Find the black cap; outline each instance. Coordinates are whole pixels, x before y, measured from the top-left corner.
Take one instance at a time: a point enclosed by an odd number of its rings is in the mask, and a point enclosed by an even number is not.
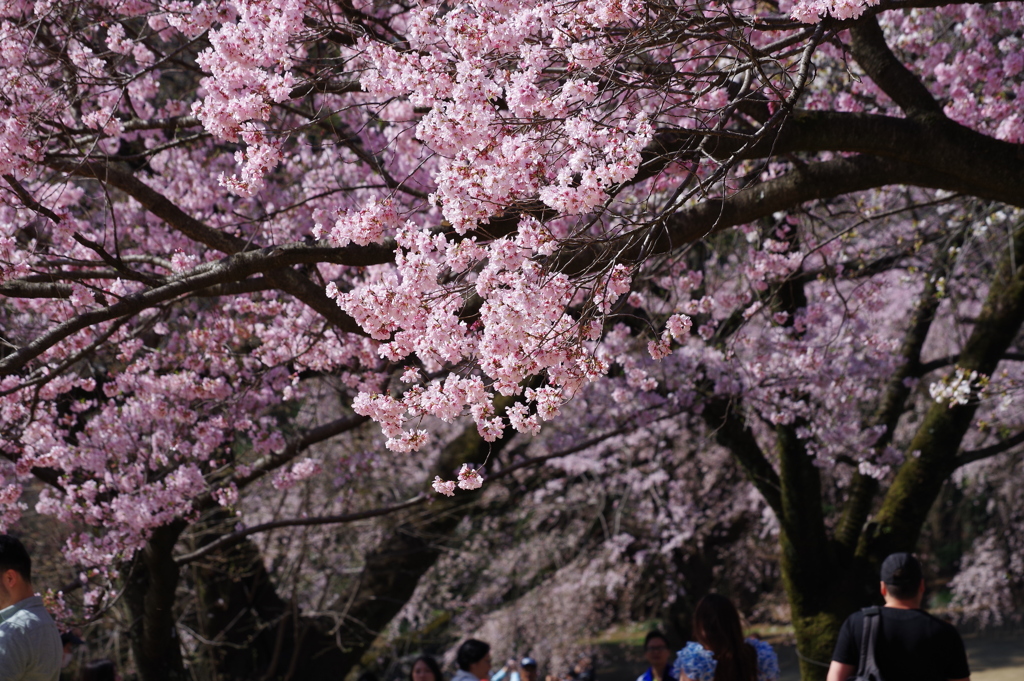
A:
[[[528,656],[521,659],[520,666],[523,667],[538,667],[536,660]]]
[[[920,562],[912,555],[905,552],[890,554],[883,563],[880,571],[881,581],[885,583],[900,586],[916,586],[923,578]]]

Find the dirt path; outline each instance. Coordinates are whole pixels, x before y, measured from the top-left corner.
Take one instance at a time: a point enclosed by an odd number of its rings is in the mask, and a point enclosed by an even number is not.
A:
[[[1024,681],[1024,631],[969,635],[964,637],[969,659],[973,681]]]

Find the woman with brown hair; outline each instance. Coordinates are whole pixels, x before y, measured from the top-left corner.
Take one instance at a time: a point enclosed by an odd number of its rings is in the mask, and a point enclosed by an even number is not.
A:
[[[680,681],[777,681],[779,674],[777,656],[769,644],[753,638],[744,639],[738,611],[729,599],[717,594],[710,594],[701,599],[694,613],[693,631],[697,642],[689,642],[678,654],[673,671]]]

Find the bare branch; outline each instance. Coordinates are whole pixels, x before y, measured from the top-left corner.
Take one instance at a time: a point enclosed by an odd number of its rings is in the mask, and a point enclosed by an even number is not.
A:
[[[70,284],[57,282],[53,283],[44,283],[30,282],[23,280],[11,280],[0,283],[0,296],[15,298],[66,298],[70,296],[72,289]]]
[[[519,470],[538,465],[554,459],[570,455],[587,449],[616,436],[633,430],[635,426],[627,425],[588,439],[566,449],[549,454],[530,458],[504,468],[493,475],[487,477],[487,481],[494,481],[506,477]]]
[[[345,514],[304,518],[292,518],[260,524],[227,534],[191,553],[176,557],[174,561],[179,566],[187,564],[216,551],[238,544],[251,535],[285,527],[296,527],[332,524],[344,524],[386,515],[422,504],[431,497],[421,493],[410,499],[400,503],[360,512]]]
[[[252,247],[247,240],[216,230],[189,215],[166,197],[150,187],[129,172],[118,167],[113,163],[89,160],[79,160],[56,156],[46,157],[46,162],[49,167],[71,175],[92,178],[121,190],[136,200],[147,210],[187,237],[227,254],[232,254]]]
[[[233,480],[238,488],[242,489],[276,469],[289,462],[311,446],[358,427],[369,421],[368,417],[356,415],[342,417],[310,430],[298,438],[294,439],[279,453],[266,455],[249,467],[249,471],[246,475],[237,477]],[[203,510],[217,503],[209,493],[198,498],[193,505],[197,509]]]
[[[888,378],[886,386],[869,425],[885,428],[872,446],[873,452],[882,452],[890,443],[900,418],[905,411],[911,388],[906,379],[915,375],[919,369],[921,354],[941,300],[936,282],[954,266],[957,248],[941,248],[911,315],[900,350],[901,363]],[[835,531],[836,540],[852,555],[856,548],[862,530],[869,516],[874,499],[879,487],[878,480],[857,470],[850,488],[842,515]],[[965,238],[965,230],[961,230],[950,240],[952,246],[959,247]]]
[[[706,402],[702,415],[705,421],[712,430],[717,442],[732,453],[762,496],[779,518],[784,518],[781,480],[762,450],[753,432],[734,403],[727,399],[711,399]]]
[[[88,327],[118,318],[137,314],[143,310],[187,294],[220,284],[234,283],[256,273],[266,273],[281,269],[281,265],[287,263],[293,251],[272,248],[256,251],[245,251],[215,262],[203,263],[180,275],[169,278],[159,287],[128,295],[115,304],[78,315],[56,326],[0,361],[0,376],[12,374],[62,340]],[[299,297],[311,298],[314,293],[320,298],[315,309],[344,331],[362,333],[356,322],[346,315],[314,284],[297,273],[285,271],[266,275],[279,287]]]
[[[1018,445],[1024,443],[1024,430],[999,443],[981,449],[964,451],[956,458],[956,468],[979,460],[991,457],[1009,450]]]
[[[327,79],[317,79],[299,85],[292,89],[289,95],[291,99],[297,99],[313,93],[328,94],[341,94],[361,92],[362,88],[358,80],[346,80],[342,81]]]
[[[635,262],[644,257],[669,252],[728,228],[747,223],[806,202],[891,184],[907,184],[940,188],[950,188],[957,183],[952,178],[918,166],[887,159],[863,155],[846,158],[839,158],[799,168],[781,177],[754,185],[727,196],[708,199],[696,205],[679,211],[663,225],[645,226],[617,238],[598,243],[590,243],[573,250],[566,249],[556,256],[551,268],[571,274],[598,271],[614,258],[618,262]]]
[[[12,174],[4,174],[3,177],[11,187],[27,208],[49,219],[55,223],[60,223],[60,218],[53,211],[36,201],[20,182]]]
[[[360,512],[336,515],[286,519],[265,523],[234,532],[223,536],[194,552],[175,558],[176,564],[181,565],[192,562],[217,550],[233,546],[251,535],[284,527],[341,524],[387,515],[419,505],[433,497],[425,494],[419,494],[401,503]],[[633,426],[624,426],[551,454],[531,458],[508,467],[487,478],[487,482],[494,482],[525,468],[539,465],[548,461],[582,451],[616,436],[632,430]],[[314,431],[307,435],[304,440],[323,436],[339,423],[328,424],[328,429],[313,436]],[[289,459],[292,458],[308,445],[297,445]],[[256,478],[250,475],[248,482]],[[346,426],[351,422],[345,422]]]
[[[921,364],[915,375],[920,377],[939,369],[953,365],[957,362],[959,355],[949,355]],[[1001,360],[1012,361],[1024,361],[1024,353],[1007,352],[1002,355]]]
[[[134,119],[123,122],[122,126],[125,131],[130,131],[160,129],[171,130],[193,127],[200,125],[199,119],[196,116],[188,115],[163,118],[147,119]]]

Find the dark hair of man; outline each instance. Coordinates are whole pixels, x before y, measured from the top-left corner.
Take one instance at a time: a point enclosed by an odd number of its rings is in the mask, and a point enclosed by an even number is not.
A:
[[[922,581],[922,567],[918,559],[908,552],[898,552],[889,555],[882,563],[880,570],[880,577],[886,586],[886,590],[891,597],[901,601],[913,600],[916,596]]]
[[[661,631],[657,630],[653,630],[648,632],[645,638],[644,645],[645,650],[648,645],[652,640],[659,639],[667,646],[667,639]]]
[[[456,659],[459,668],[465,671],[469,671],[470,666],[484,659],[490,651],[490,645],[484,642],[474,639],[468,639],[458,648]]]
[[[886,589],[890,596],[896,600],[905,601],[911,600],[916,597],[920,586],[920,582],[913,584],[908,584],[904,583],[898,584],[894,584],[886,583]]]
[[[436,660],[432,656],[424,655],[417,658],[410,667],[409,680],[412,681],[412,671],[418,663],[423,662],[428,668],[434,676],[434,681],[444,681],[441,669]]]
[[[81,677],[82,681],[115,681],[116,677],[116,672],[114,664],[110,659],[99,659],[88,662],[82,670]]]
[[[0,574],[12,569],[19,573],[26,582],[31,582],[31,558],[22,543],[15,537],[5,534],[0,534]]]
[[[738,611],[730,600],[718,594],[709,594],[700,600],[694,612],[693,632],[698,642],[706,649],[712,652],[717,662],[714,677],[715,681],[755,681],[757,677],[757,667],[756,654],[753,648],[745,642]]]

